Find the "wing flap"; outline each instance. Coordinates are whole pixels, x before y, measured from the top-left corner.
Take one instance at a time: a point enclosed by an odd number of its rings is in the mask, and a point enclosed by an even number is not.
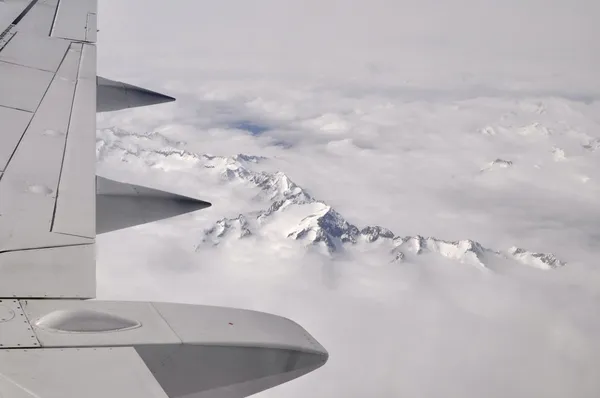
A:
[[[37,69],[53,72],[57,71],[65,55],[70,43],[64,40],[44,38],[20,32],[17,32],[11,40],[5,46],[0,53],[0,61],[3,61]]]
[[[80,243],[92,243],[50,233],[64,155],[66,135],[72,107],[77,76],[77,68],[81,54],[81,44],[73,44],[64,59],[55,78],[52,82],[10,161],[0,182],[0,213],[3,217],[0,227],[0,251],[23,249]]]
[[[51,29],[59,0],[47,0],[43,1],[38,1],[35,5],[24,17],[18,24],[18,30],[21,32],[26,32],[42,36],[50,36]]]
[[[139,398],[169,398],[134,349],[130,347],[114,347],[116,348],[48,349],[22,350],[17,349],[0,351],[0,397],[50,398],[97,398],[116,397]]]
[[[97,36],[97,16],[96,14],[92,12],[88,12],[87,17],[86,30],[85,37],[86,41],[91,42],[96,42]]]
[[[94,298],[96,291],[96,276],[94,264],[95,245],[91,244],[15,251],[0,253],[0,297],[19,297],[42,298],[48,297],[59,298]]]
[[[31,112],[35,112],[47,89],[53,77],[53,73],[36,69],[0,61],[0,106],[8,107]]]
[[[96,0],[61,0],[58,7],[52,30],[52,36],[76,41],[95,42],[95,34],[96,26],[95,15],[97,11],[97,4]],[[91,13],[94,17],[90,18]],[[94,33],[90,33],[93,29]]]
[[[0,32],[0,117],[3,133],[0,139],[0,265],[0,297],[35,297],[90,298],[95,296],[95,163],[96,57],[95,46],[81,43],[95,34],[94,17],[88,17],[89,12],[95,13],[95,0],[60,0],[51,0],[29,1],[7,0],[0,2],[0,21],[11,20]],[[57,37],[51,37],[51,26],[57,23]],[[80,34],[61,34],[72,29]]]
[[[95,47],[84,44],[82,61],[79,66],[78,78],[67,136],[67,141],[58,190],[55,213],[52,228],[53,232],[91,238],[95,237],[96,230],[95,221],[95,210],[96,188],[95,184],[96,162],[95,153],[96,93],[95,70]]]
[[[4,170],[18,143],[25,131],[33,115],[32,113],[27,112],[10,108],[0,107],[0,119],[2,122],[2,134],[0,134],[0,171]]]

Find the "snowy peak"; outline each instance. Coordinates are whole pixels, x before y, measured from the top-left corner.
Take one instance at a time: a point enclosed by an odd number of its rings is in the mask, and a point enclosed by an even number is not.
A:
[[[179,147],[185,144],[185,142],[171,139],[160,133],[156,132],[133,133],[116,127],[101,130],[97,133],[102,136],[111,135],[117,139],[126,140],[131,140],[133,139],[143,141],[148,144],[157,144],[162,147]]]
[[[498,158],[488,164],[480,170],[483,172],[486,171],[490,171],[500,169],[506,169],[514,165],[512,161],[499,158]]]
[[[413,236],[399,237],[390,230],[379,226],[367,226],[361,229],[345,220],[342,215],[323,202],[311,202],[311,214],[300,219],[294,227],[282,236],[302,242],[307,246],[321,247],[330,255],[372,245],[388,252],[392,262],[405,261],[407,254],[419,256],[426,255],[436,255],[462,263],[488,269],[490,258],[514,260],[520,263],[542,269],[552,269],[566,264],[551,254],[535,253],[514,247],[505,253],[484,247],[478,242],[469,239],[454,241],[438,239],[434,237]],[[239,238],[253,234],[260,235],[260,231],[253,231],[246,218],[239,216],[234,219],[221,219],[214,227],[207,231],[211,242],[218,245],[219,239],[229,236]],[[270,222],[280,214],[294,206],[294,211],[306,207],[306,203],[295,203],[291,200],[286,200],[287,206],[277,207],[281,202],[274,202],[268,210],[246,216],[257,220],[254,224],[257,229]]]
[[[286,174],[281,172],[271,173],[265,173],[255,174],[251,181],[261,189],[260,197],[272,203],[268,209],[260,214],[258,219],[259,223],[266,222],[269,217],[275,213],[283,210],[290,206],[297,205],[308,204],[317,202],[311,195],[288,178]]]
[[[218,245],[225,237],[232,236],[241,239],[252,235],[248,221],[244,215],[240,214],[239,216],[233,219],[229,219],[223,218],[218,221],[210,228],[205,230],[202,240],[203,243],[208,242],[212,243],[214,245]]]
[[[235,161],[231,163],[231,159],[224,158],[226,159],[218,159],[223,161],[224,164],[222,165],[220,174],[222,178],[227,181],[240,180],[244,181],[252,177],[252,173],[247,169]],[[215,168],[215,166],[211,166],[210,168]]]
[[[320,212],[304,218],[299,225],[299,228],[288,234],[288,237],[296,239],[302,239],[303,237],[310,236],[309,231],[315,232],[321,239],[314,239],[313,242],[317,243],[321,241],[334,241],[342,244],[347,243],[355,244],[361,241],[372,243],[379,240],[387,240],[391,241],[397,238],[391,230],[378,226],[368,226],[361,229],[345,220],[339,213],[329,206],[322,204],[322,208]],[[339,248],[339,244],[330,246]]]
[[[301,220],[297,228],[287,234],[287,237],[298,240],[304,240],[314,244],[322,243],[326,246],[327,250],[331,253],[338,251],[342,248],[344,243],[355,243],[360,232],[357,227],[349,223],[337,212],[329,206],[322,204],[320,210],[316,213],[308,216]]]
[[[223,219],[218,221],[213,228],[207,230],[208,240],[216,244],[225,236],[242,237],[252,234],[260,235],[260,231],[253,231],[247,219],[256,220],[252,223],[257,229],[271,222],[280,215],[292,209],[296,212],[302,213],[302,209],[309,209],[310,214],[298,219],[295,225],[284,233],[284,237],[303,242],[307,246],[323,247],[329,256],[364,244],[369,245],[376,244],[388,251],[394,262],[406,260],[406,254],[421,255],[437,255],[462,263],[469,264],[484,268],[491,257],[509,259],[541,269],[551,269],[565,264],[551,254],[533,253],[520,249],[510,250],[506,253],[486,248],[474,240],[447,241],[433,237],[411,236],[403,237],[395,235],[391,230],[380,226],[366,226],[361,229],[347,221],[340,213],[322,201],[317,201],[283,173],[263,173],[254,173],[250,179],[264,192],[271,203],[268,209],[247,215],[247,218]]]
[[[378,226],[368,226],[363,228],[360,232],[361,237],[363,237],[367,242],[371,243],[376,241],[381,238],[382,239],[394,239],[395,236],[393,232],[388,229]]]
[[[263,191],[266,198],[271,201],[278,202],[288,200],[294,200],[295,203],[310,203],[315,201],[313,197],[296,184],[283,172],[269,173],[262,172],[253,176],[252,181]]]
[[[524,126],[518,129],[518,134],[525,136],[531,136],[546,137],[551,135],[551,130],[539,122],[536,122],[529,125]]]
[[[509,160],[506,160],[498,158],[492,162],[491,161],[491,165],[496,165],[499,167],[503,168],[507,168],[513,165],[513,162]]]
[[[230,182],[237,181],[245,182],[251,178],[253,174],[243,163],[246,163],[245,156],[247,155],[239,154],[232,157],[216,156],[208,154],[204,154],[202,157],[202,164],[205,169],[210,169],[216,173],[221,180]]]
[[[553,269],[563,266],[567,264],[558,259],[555,255],[550,253],[548,254],[542,253],[530,252],[524,249],[516,247],[511,247],[508,251],[511,256],[517,261],[523,264],[546,270]]]
[[[264,179],[261,174],[250,169],[251,165],[267,159],[265,157],[242,154],[238,154],[231,157],[219,156],[208,154],[198,154],[184,149],[185,142],[173,140],[157,132],[147,133],[129,133],[117,128],[110,128],[97,131],[96,148],[97,161],[105,161],[111,159],[123,162],[140,164],[144,166],[166,170],[195,168],[200,167],[212,172],[219,180],[229,182],[238,181],[246,183]]]
[[[235,161],[240,162],[253,163],[255,164],[267,159],[266,157],[261,156],[257,156],[242,154],[238,154],[231,158]]]
[[[409,237],[405,238],[403,243],[398,248],[404,249],[417,255],[428,253],[437,253],[447,258],[484,267],[487,254],[498,254],[497,252],[485,248],[477,242],[471,240],[449,241],[442,240],[430,237],[426,238],[419,236],[414,237]]]
[[[206,158],[180,148],[186,143],[180,141],[176,141],[156,132],[139,134],[126,132],[117,128],[97,130],[96,145],[96,155],[97,161],[115,160],[120,162],[137,163],[143,166],[167,170],[181,168],[189,168],[203,162]]]

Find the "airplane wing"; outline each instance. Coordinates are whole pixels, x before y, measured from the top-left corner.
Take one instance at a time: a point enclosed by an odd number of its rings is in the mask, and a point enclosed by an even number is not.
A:
[[[147,397],[241,397],[269,388],[322,366],[328,358],[325,349],[297,324],[277,316],[244,310],[177,304],[116,302],[89,300],[95,297],[95,235],[211,206],[204,201],[96,176],[95,151],[96,112],[167,102],[174,98],[131,85],[96,76],[96,0],[0,0],[0,349],[0,390],[0,397],[104,397],[108,396]]]

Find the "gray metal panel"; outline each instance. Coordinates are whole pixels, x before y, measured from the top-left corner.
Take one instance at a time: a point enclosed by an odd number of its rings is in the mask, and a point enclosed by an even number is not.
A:
[[[327,358],[321,355],[292,350],[279,349],[264,347],[220,346],[184,345],[177,346],[156,345],[146,346],[136,346],[135,348],[165,392],[172,398],[241,398],[275,386],[301,376],[323,365]]]
[[[289,319],[265,313],[240,309],[165,303],[153,303],[156,309],[184,343],[220,346],[266,347],[318,353],[325,353],[325,349],[300,326]]]
[[[328,358],[327,351],[301,327],[288,319],[269,314],[252,311],[226,308],[166,303],[154,303],[155,307],[184,344],[178,347],[159,345],[135,346],[138,352],[168,395],[173,398],[178,397],[210,398],[225,397],[230,398],[247,396],[299,377],[325,364]]]
[[[18,300],[10,299],[0,299],[0,349],[5,348],[16,348],[20,347],[25,348],[39,347],[40,345],[34,334],[30,325],[24,313]]]
[[[87,17],[86,30],[86,36],[85,34],[86,41],[91,42],[96,42],[97,38],[97,15],[94,13],[88,13]]]
[[[61,0],[58,8],[51,35],[57,37],[79,41],[93,41],[94,37],[88,32],[88,14],[96,14],[97,10],[96,0]],[[90,22],[95,25],[95,20]]]
[[[95,298],[96,285],[95,262],[95,249],[93,244],[88,245],[61,247],[0,253],[0,297],[25,297],[42,298],[46,297],[83,298]]]
[[[27,6],[31,0],[5,0],[0,2],[0,33],[4,31]]]
[[[97,112],[105,112],[118,110],[142,106],[157,104],[175,101],[175,98],[149,90],[136,86],[121,82],[111,80],[101,77],[97,77],[97,87]]]
[[[35,334],[43,347],[54,347],[71,346],[75,347],[92,346],[118,346],[140,344],[182,344],[180,340],[156,311],[151,303],[136,302],[84,301],[50,300],[30,300],[22,302],[23,308],[33,327]],[[43,317],[55,311],[64,311],[92,310],[128,319],[141,324],[140,327],[122,331],[74,333],[56,332],[42,328],[35,324]]]
[[[96,181],[96,233],[103,233],[175,216],[208,207],[210,203],[183,196],[126,183],[122,183],[97,176]]]
[[[40,37],[35,35],[18,32],[2,50],[0,53],[0,61],[4,61],[20,65],[52,72],[56,72],[64,57],[70,43],[64,40]]]
[[[87,61],[81,63],[79,73],[67,136],[67,142],[58,191],[55,214],[52,227],[53,232],[94,238],[96,233],[95,219],[95,208],[96,190],[95,183],[96,161],[95,155],[96,125],[96,88],[95,79],[84,78],[95,73],[95,56],[95,52],[83,50]],[[84,45],[85,49],[92,45]]]
[[[27,126],[32,118],[33,114],[28,112],[16,110],[11,108],[0,107],[0,118],[2,129],[0,136],[0,171],[4,170],[18,143],[24,133]]]
[[[0,51],[4,48],[11,39],[15,36],[16,32],[16,29],[13,25],[13,27],[6,31],[2,34],[0,34]]]
[[[133,348],[113,348],[63,349],[7,350],[0,351],[0,396],[14,398],[105,398],[112,397],[135,398],[168,398]]]
[[[121,182],[113,180],[100,176],[96,176],[97,183],[96,188],[97,195],[116,196],[142,196],[160,199],[173,199],[177,198],[195,201],[196,199],[186,197],[169,192],[159,190],[128,183]]]
[[[4,62],[0,62],[0,106],[9,107],[34,112],[41,100],[53,77],[53,74],[49,72],[8,63]]]
[[[81,243],[92,243],[88,240],[75,237],[50,233],[63,160],[67,127],[70,117],[77,70],[75,66],[79,64],[80,53],[76,51],[69,51],[60,67],[59,74],[67,79],[55,78],[53,81],[22,139],[0,182],[0,213],[4,216],[0,225],[0,251],[24,249]]]
[[[17,398],[38,398],[33,396],[28,392],[8,378],[0,373],[0,396],[4,397]]]
[[[29,11],[23,19],[19,22],[18,27],[19,32],[23,32],[32,33],[41,36],[49,36],[52,26],[58,3],[58,0],[42,0],[37,2],[35,6]]]
[[[95,81],[96,77],[96,73],[97,49],[95,45],[88,44],[84,44],[82,50],[82,54],[81,65],[79,69],[79,79],[87,79]]]
[[[242,382],[238,382],[232,385],[227,385],[215,388],[205,392],[198,393],[194,398],[236,398],[247,397],[257,393],[274,387],[300,377],[321,367],[326,362],[317,360],[317,357],[304,354],[300,358],[292,356],[294,354],[288,356],[288,360],[294,364],[295,370],[288,371],[284,373],[277,373]]]
[[[60,78],[64,80],[68,80],[72,82],[76,82],[80,68],[80,64],[82,60],[82,50],[83,44],[79,43],[71,43],[71,44],[65,58],[55,76],[55,78]],[[77,62],[69,61],[76,58]]]

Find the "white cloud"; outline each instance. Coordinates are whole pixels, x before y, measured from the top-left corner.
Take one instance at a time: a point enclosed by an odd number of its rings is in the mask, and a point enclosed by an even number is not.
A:
[[[600,65],[593,41],[600,33],[594,20],[599,11],[596,1],[462,1],[444,2],[391,1],[359,2],[311,1],[294,4],[269,1],[100,2],[99,73],[164,90],[178,97],[177,103],[98,116],[99,128],[116,126],[137,133],[157,131],[194,153],[230,156],[241,153],[268,157],[253,168],[283,171],[314,196],[329,203],[352,224],[384,226],[403,236],[420,234],[448,240],[473,239],[497,250],[515,245],[539,252],[552,252],[569,264],[550,273],[519,266],[489,275],[435,256],[417,264],[394,265],[375,251],[331,261],[291,240],[234,241],[220,249],[193,251],[206,228],[219,219],[262,208],[252,187],[224,181],[187,157],[155,158],[153,168],[133,157],[122,164],[118,150],[100,164],[100,172],[210,200],[214,206],[195,215],[99,237],[98,272],[100,297],[178,301],[237,306],[278,313],[298,321],[331,351],[330,363],[312,374],[268,392],[264,396],[386,396],[595,397],[600,390],[595,370],[599,365],[597,298],[600,276],[594,266],[599,257],[598,232],[599,159],[595,151],[600,122],[597,70]],[[480,171],[496,159],[512,160],[511,167]],[[567,161],[555,162],[553,147],[564,151]],[[143,145],[172,146],[156,140]],[[128,137],[123,145],[139,145]]]

